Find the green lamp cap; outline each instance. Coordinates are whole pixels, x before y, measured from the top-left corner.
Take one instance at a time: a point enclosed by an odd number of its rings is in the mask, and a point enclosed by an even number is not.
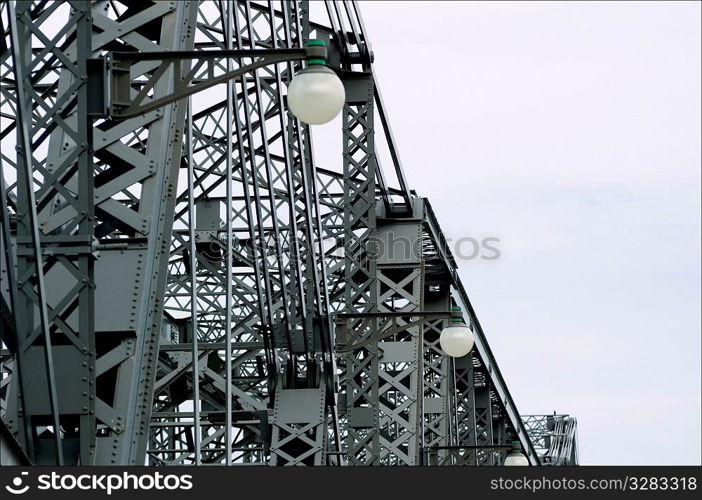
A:
[[[316,39],[312,39],[307,41],[306,46],[309,47],[326,47],[325,41]],[[326,60],[319,58],[314,58],[310,59],[307,59],[307,66],[322,65],[326,65]]]
[[[458,323],[459,322],[463,322],[462,314],[460,314],[461,310],[461,307],[457,306],[452,306],[450,309],[452,314],[451,315],[451,321],[454,322]]]

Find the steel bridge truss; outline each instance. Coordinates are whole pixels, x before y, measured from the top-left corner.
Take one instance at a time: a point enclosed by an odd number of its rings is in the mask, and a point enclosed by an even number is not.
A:
[[[328,23],[311,22],[308,1],[242,2],[211,1],[9,1],[1,4],[2,222],[2,417],[34,463],[125,464],[417,465],[429,454],[436,464],[501,464],[505,444],[518,439],[533,465],[540,462],[466,294],[430,203],[408,188],[373,71],[370,47],[356,2],[325,2]],[[199,66],[187,61],[166,65],[150,57],[134,57],[128,69],[130,100],[148,105],[142,112],[117,119],[94,115],[100,59],[109,54],[250,49],[299,49],[311,37],[328,40],[330,64],[343,80],[348,98],[341,117],[342,159],[335,164],[317,164],[310,129],[285,110],[286,85],[301,65],[298,61],[273,63],[186,98],[171,101],[178,75],[191,70],[194,85],[256,61],[254,57],[220,58]],[[477,341],[470,355],[455,360],[442,354],[437,341],[446,319],[416,317],[421,311],[444,311],[461,305]],[[387,145],[390,169],[382,170],[376,141]],[[397,240],[407,243],[401,251],[391,251]],[[356,347],[340,350],[339,338]],[[338,313],[355,313],[355,318],[340,320]],[[469,453],[450,451],[464,445]]]
[[[568,465],[577,465],[579,461],[577,441],[577,418],[564,414],[555,413],[551,415],[524,415],[522,418],[537,452],[543,465],[561,466]]]

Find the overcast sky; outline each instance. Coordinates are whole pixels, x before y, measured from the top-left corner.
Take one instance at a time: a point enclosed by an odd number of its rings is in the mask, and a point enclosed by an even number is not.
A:
[[[429,198],[449,238],[498,236],[501,259],[460,261],[460,273],[521,414],[566,412],[578,417],[581,459],[584,464],[700,464],[700,2],[483,3],[434,2],[360,2],[374,54],[376,70],[410,186]]]

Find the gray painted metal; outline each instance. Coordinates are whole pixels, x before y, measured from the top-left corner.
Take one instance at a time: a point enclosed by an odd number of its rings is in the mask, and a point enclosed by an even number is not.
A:
[[[347,102],[342,112],[343,160],[343,195],[341,200],[343,232],[341,237],[344,259],[343,269],[344,275],[339,277],[344,281],[343,312],[364,313],[378,311],[377,258],[369,244],[376,235],[375,190],[376,167],[373,128],[374,115],[372,94],[373,80],[367,72],[344,74],[343,82],[346,90]],[[350,465],[373,465],[380,462],[379,350],[377,343],[371,343],[362,349],[345,355],[343,365],[343,383],[345,387],[346,443],[346,459]],[[347,330],[348,341],[352,344],[371,336],[378,328],[376,318],[361,318],[350,320]]]
[[[87,115],[88,107],[87,63],[91,50],[92,21],[88,2],[70,2],[64,27],[54,34],[41,28],[47,18],[61,9],[57,4],[47,5],[42,13],[29,2],[7,3],[5,12],[9,21],[12,58],[3,55],[3,62],[13,67],[14,95],[7,93],[3,96],[18,118],[10,127],[16,126],[16,162],[6,158],[3,166],[10,164],[15,182],[5,194],[6,200],[11,200],[16,222],[15,239],[17,292],[13,301],[16,366],[21,385],[13,388],[17,397],[10,401],[13,418],[8,420],[9,427],[24,438],[30,458],[37,463],[93,462],[95,448],[94,383],[90,384],[95,363],[93,319],[93,195],[90,126]],[[46,227],[47,214],[64,208],[71,214],[49,232]],[[55,90],[49,98],[33,84],[39,81]],[[34,38],[45,48],[41,51],[31,50]]]
[[[533,444],[540,457],[542,464],[556,466],[571,466],[579,464],[577,440],[577,418],[564,414],[558,414],[554,413],[550,415],[523,415],[522,419],[527,429]]]
[[[430,204],[409,189],[372,67],[372,54],[356,2],[327,2],[328,26],[309,22],[307,1],[235,2],[96,2],[5,3],[2,7],[5,48],[0,56],[2,113],[17,113],[19,121],[2,124],[2,300],[3,342],[0,411],[34,463],[129,464],[415,465],[429,449],[435,462],[447,465],[501,464],[506,443],[518,438],[533,465],[540,461],[464,290]],[[337,165],[316,165],[310,129],[285,110],[285,87],[302,64],[289,59],[243,71],[269,50],[298,54],[310,37],[328,40],[329,65],[341,76],[348,94],[342,117],[343,160]],[[142,111],[117,119],[92,114],[101,104],[90,100],[96,58],[131,51],[128,67],[113,58],[120,82],[111,103]],[[442,354],[437,340],[447,318],[416,313],[447,310],[452,304],[461,306],[477,340],[472,354],[455,361]],[[382,169],[376,142],[385,140],[392,168]],[[46,22],[64,28],[41,30]],[[180,56],[164,62],[162,52]],[[393,248],[399,236],[407,245]]]
[[[26,466],[32,463],[27,456],[22,448],[4,422],[0,418],[0,466]]]

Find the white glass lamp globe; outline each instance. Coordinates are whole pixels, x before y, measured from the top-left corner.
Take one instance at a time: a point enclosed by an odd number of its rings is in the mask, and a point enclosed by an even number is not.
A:
[[[516,440],[513,444],[513,448],[510,454],[506,458],[504,462],[504,466],[529,466],[529,462],[527,458],[521,451],[521,444]]]
[[[304,123],[315,125],[330,122],[341,110],[345,101],[345,92],[343,84],[334,71],[320,64],[314,64],[300,71],[293,79],[288,87],[287,102],[291,112]]]
[[[462,322],[453,322],[442,330],[439,341],[441,349],[449,356],[458,358],[467,355],[474,345],[474,339],[472,331],[468,326]]]

